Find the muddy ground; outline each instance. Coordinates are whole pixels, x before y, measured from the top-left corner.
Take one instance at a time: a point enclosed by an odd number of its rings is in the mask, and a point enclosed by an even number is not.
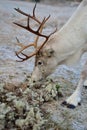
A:
[[[72,68],[73,67],[68,67],[63,65],[58,67],[58,69],[53,73],[55,74],[51,75],[44,85],[39,88],[34,88],[34,87],[30,82],[30,76],[33,69],[34,63],[34,58],[31,59],[22,63],[18,62],[15,61],[19,59],[15,56],[15,52],[19,49],[16,44],[16,37],[18,37],[21,41],[22,42],[26,44],[33,41],[33,35],[24,30],[18,27],[13,24],[14,21],[25,22],[26,18],[19,14],[13,9],[16,8],[20,8],[24,11],[27,12],[32,13],[32,8],[34,7],[34,3],[27,2],[13,1],[4,0],[4,1],[0,0],[0,130],[62,130],[87,130],[87,98],[86,91],[87,91],[84,87],[83,91],[82,95],[83,95],[81,106],[78,106],[76,109],[72,110],[65,107],[61,106],[61,102],[70,95],[75,89],[77,85],[82,67],[86,59],[87,55],[85,53],[78,65]],[[75,2],[76,3],[70,3],[70,2],[66,4],[61,3],[52,5],[46,5],[38,4],[36,9],[37,15],[40,19],[44,16],[48,16],[50,11],[51,17],[47,24],[47,29],[45,29],[45,32],[48,33],[53,30],[56,25],[59,30],[62,26],[63,26],[75,10],[79,3]],[[27,50],[30,52],[33,49],[31,47],[31,50]],[[53,80],[48,80],[51,79]]]

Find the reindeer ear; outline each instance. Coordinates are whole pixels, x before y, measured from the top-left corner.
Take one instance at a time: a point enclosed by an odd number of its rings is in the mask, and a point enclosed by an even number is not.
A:
[[[47,50],[46,49],[46,53],[47,57],[52,57],[54,53],[54,50],[51,48]]]

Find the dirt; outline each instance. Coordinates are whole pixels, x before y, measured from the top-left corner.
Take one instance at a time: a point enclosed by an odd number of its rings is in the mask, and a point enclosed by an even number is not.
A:
[[[58,68],[54,73],[54,74],[50,76],[51,80],[50,80],[47,85],[47,82],[44,83],[44,87],[38,88],[34,88],[34,85],[31,85],[30,80],[30,76],[33,69],[34,63],[34,58],[31,59],[22,63],[21,62],[17,62],[18,58],[16,57],[15,52],[19,49],[16,44],[16,37],[18,37],[21,41],[22,42],[26,44],[33,41],[33,36],[22,29],[13,24],[13,22],[18,21],[22,22],[22,21],[26,22],[26,18],[19,14],[13,9],[16,8],[21,8],[23,11],[31,13],[34,6],[34,3],[27,2],[13,1],[4,0],[4,1],[0,0],[0,109],[0,129],[3,130],[39,130],[75,130],[87,130],[87,100],[86,91],[87,91],[84,87],[83,91],[82,95],[83,95],[81,106],[78,106],[76,109],[72,110],[65,107],[61,106],[62,101],[63,101],[69,96],[70,96],[75,89],[78,82],[81,70],[87,56],[87,54],[84,54],[84,55],[79,63],[76,67],[67,67],[63,65],[58,67]],[[56,25],[59,30],[62,26],[63,26],[75,10],[77,6],[80,3],[70,3],[66,4],[58,4],[53,6],[47,5],[43,5],[38,3],[36,11],[39,18],[42,19],[43,16],[48,16],[49,14],[49,9],[50,11],[51,17],[48,23],[47,24],[48,28],[45,30],[47,34],[48,33],[55,28]],[[52,91],[47,88],[49,88],[49,84],[50,84],[56,89]],[[59,85],[60,87],[58,91],[62,94],[58,95],[56,87],[56,85]],[[21,104],[17,107],[17,103],[21,103],[19,102],[23,102],[26,104]],[[30,117],[33,113],[34,115],[32,118],[32,122],[30,122]],[[40,95],[40,93],[44,93],[45,90],[48,94]],[[30,92],[37,95],[36,99],[35,95],[31,96]],[[55,91],[56,94],[53,98],[52,94],[54,95],[53,91]],[[23,127],[19,126],[21,121]],[[31,47],[31,50],[28,50],[29,52],[33,49]],[[38,99],[38,96],[42,97]],[[36,121],[38,116],[38,121]],[[26,95],[25,93],[27,93],[27,97]],[[49,90],[50,94],[48,92]]]

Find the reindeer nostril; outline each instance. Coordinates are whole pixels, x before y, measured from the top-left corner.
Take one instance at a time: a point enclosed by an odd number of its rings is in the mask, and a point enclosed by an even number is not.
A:
[[[33,79],[33,83],[36,83],[35,79],[34,81]]]

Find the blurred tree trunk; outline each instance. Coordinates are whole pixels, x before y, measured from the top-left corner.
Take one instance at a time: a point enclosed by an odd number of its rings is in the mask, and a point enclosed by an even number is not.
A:
[[[40,2],[40,0],[32,0],[30,1],[36,2]]]

